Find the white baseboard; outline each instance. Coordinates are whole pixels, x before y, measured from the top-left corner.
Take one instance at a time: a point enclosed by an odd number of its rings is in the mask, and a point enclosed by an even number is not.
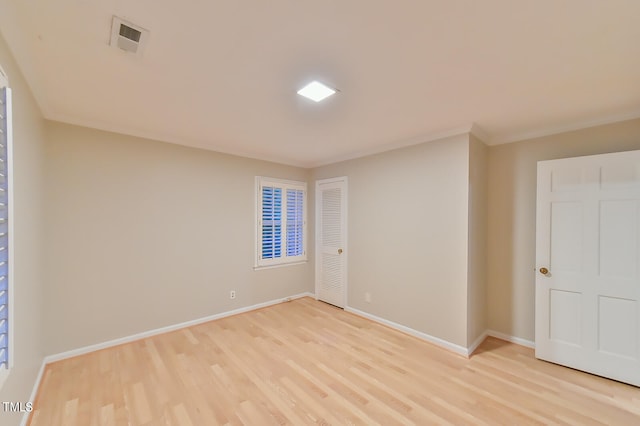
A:
[[[509,335],[497,331],[491,330],[487,330],[486,335],[493,337],[509,342],[513,343],[530,348],[535,349],[535,342],[528,340]]]
[[[43,359],[33,387],[30,395],[28,401],[35,404],[35,399],[41,382],[43,377],[44,371],[47,363],[44,357]],[[21,421],[20,426],[26,426],[28,422],[29,418],[31,414],[30,412],[26,412],[23,416]]]
[[[465,357],[469,358],[488,336],[494,337],[509,342],[530,348],[535,348],[535,342],[509,335],[493,330],[486,330],[467,348],[427,334],[408,327],[357,309],[346,306],[344,310],[390,327],[426,341]]]
[[[347,306],[344,311],[346,311],[392,328],[410,335],[416,337],[463,356],[467,357],[469,356],[469,352],[467,348],[427,334],[408,327],[362,311]]]
[[[196,319],[111,340],[56,354],[48,355],[44,359],[35,384],[31,400],[33,400],[43,374],[46,364],[134,341],[215,320],[259,309],[280,303],[304,297],[310,297],[315,298],[315,294],[308,292],[257,304]],[[456,353],[467,357],[471,355],[484,340],[489,336],[531,348],[535,348],[535,342],[512,336],[493,330],[488,330],[481,335],[467,348],[430,335],[392,321],[346,306],[345,311],[361,316],[419,338]]]
[[[489,333],[486,329],[467,349],[469,358],[472,354],[473,354],[480,344],[482,344],[487,337],[488,337]]]
[[[127,336],[95,344],[56,354],[49,355],[44,358],[44,364],[48,364],[54,362],[111,347],[153,336],[173,331],[211,321],[259,309],[292,300],[304,297],[315,297],[314,293],[306,292],[295,295],[240,308],[230,311],[220,313],[201,318],[142,332]]]

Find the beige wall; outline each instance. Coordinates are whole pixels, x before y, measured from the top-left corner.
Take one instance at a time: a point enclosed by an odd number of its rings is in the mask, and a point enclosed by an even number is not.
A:
[[[43,175],[44,147],[43,119],[30,91],[3,38],[0,36],[0,65],[8,76],[13,95],[13,126],[14,134],[13,171],[14,199],[14,253],[13,313],[14,335],[13,339],[14,355],[14,367],[0,391],[0,401],[27,402],[44,355],[42,317],[42,296],[45,276],[42,269],[44,179]],[[0,424],[5,425],[18,424],[23,415],[3,413],[0,408]]]
[[[46,291],[46,349],[49,354],[60,352],[312,290],[312,263],[254,271],[255,175],[307,181],[310,171],[301,169],[47,121],[47,262],[48,283]],[[237,290],[237,299],[229,300],[229,290]]]
[[[468,325],[467,347],[471,346],[487,329],[487,299],[486,268],[487,256],[486,252],[487,238],[487,207],[488,186],[487,175],[488,149],[485,144],[473,135],[469,135],[469,204],[468,283],[467,305]]]
[[[510,335],[532,341],[534,340],[534,302],[536,171],[537,161],[603,153],[640,149],[640,120],[633,120],[509,144],[490,147],[489,153],[488,290],[488,312],[489,328]]]
[[[533,341],[533,269],[535,241],[535,167],[538,160],[640,148],[640,122],[636,120],[486,149],[476,138],[438,141],[318,168],[310,171],[54,123],[47,123],[49,144],[47,170],[50,212],[48,252],[52,254],[49,270],[52,281],[46,297],[64,304],[63,295],[71,294],[79,302],[64,310],[49,309],[46,313],[52,327],[71,329],[62,337],[51,334],[47,341],[47,353],[54,353],[313,289],[313,246],[308,247],[311,257],[308,265],[253,272],[253,177],[258,174],[309,181],[309,224],[313,225],[313,184],[316,179],[349,175],[349,243],[350,251],[348,305],[462,346],[468,346],[487,328]],[[139,311],[150,291],[156,304]],[[239,291],[236,303],[227,300],[230,288]],[[372,303],[364,302],[365,291],[372,293]],[[184,309],[170,309],[175,298]],[[222,198],[235,207],[221,208]],[[79,318],[92,318],[75,325]],[[126,314],[111,317],[113,311]]]
[[[468,137],[464,136],[436,141],[314,169],[313,180],[348,175],[348,238],[349,254],[348,277],[348,302],[349,306],[465,347],[467,342],[466,302],[467,293],[468,153]],[[365,302],[365,292],[371,292],[372,303]]]

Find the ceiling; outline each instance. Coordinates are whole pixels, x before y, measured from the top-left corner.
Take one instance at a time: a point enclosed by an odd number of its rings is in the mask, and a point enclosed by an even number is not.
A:
[[[26,77],[43,112],[48,119],[305,167],[311,167],[469,130],[472,123],[488,144],[501,143],[640,116],[640,0],[397,0],[207,0],[176,1],[162,0],[0,0],[0,29]],[[113,14],[151,31],[143,56],[139,57],[108,46]],[[339,89],[339,93],[318,104],[296,95],[298,89],[314,78]]]

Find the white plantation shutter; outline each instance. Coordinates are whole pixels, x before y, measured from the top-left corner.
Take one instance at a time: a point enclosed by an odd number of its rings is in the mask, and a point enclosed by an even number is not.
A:
[[[257,182],[258,206],[256,267],[269,266],[306,260],[306,183],[302,182],[282,181],[275,179],[256,177]]]
[[[11,93],[9,88],[4,87],[0,89],[0,368],[9,368],[9,362],[9,254],[9,178],[9,148],[11,140]]]
[[[287,219],[286,238],[287,256],[299,256],[303,254],[304,250],[303,244],[304,214],[304,190],[287,189]]]
[[[282,189],[270,186],[266,186],[262,188],[262,242],[261,246],[262,254],[262,259],[269,259],[280,258],[282,254]]]

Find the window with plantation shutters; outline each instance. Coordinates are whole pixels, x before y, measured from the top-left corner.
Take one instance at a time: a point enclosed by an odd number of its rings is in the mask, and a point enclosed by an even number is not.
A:
[[[257,176],[256,180],[257,198],[257,234],[256,267],[274,266],[282,264],[306,261],[306,183],[302,182],[285,181]]]
[[[262,225],[261,234],[262,238],[261,251],[261,257],[264,259],[273,259],[282,257],[282,248],[283,244],[282,239],[282,189],[270,186],[266,186],[262,188]]]
[[[9,204],[10,200],[9,187],[9,169],[11,134],[11,93],[9,87],[1,87],[0,92],[0,369],[9,369],[9,364],[10,324],[9,309],[10,274],[9,261],[10,251]]]

